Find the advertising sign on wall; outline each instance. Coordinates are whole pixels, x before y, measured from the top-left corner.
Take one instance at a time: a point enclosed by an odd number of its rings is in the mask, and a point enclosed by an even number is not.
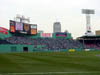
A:
[[[41,37],[52,37],[52,34],[50,33],[41,33]]]
[[[59,37],[66,37],[67,35],[67,33],[56,33],[56,36]]]

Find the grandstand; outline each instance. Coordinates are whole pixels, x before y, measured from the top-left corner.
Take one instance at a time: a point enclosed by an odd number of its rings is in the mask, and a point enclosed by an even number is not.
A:
[[[16,53],[18,48],[19,50],[18,50],[19,52],[26,51],[30,52],[31,51],[56,51],[54,50],[59,51],[67,51],[69,49],[82,49],[81,43],[75,40],[73,40],[70,33],[64,33],[65,34],[68,36],[62,36],[63,33],[60,33],[59,32],[59,37],[57,32],[57,36],[56,37],[56,33],[50,34],[51,36],[52,34],[52,37],[48,36],[48,37],[46,36],[50,33],[37,33],[37,35],[26,35],[20,34],[20,35],[16,33],[17,34],[13,34],[8,31],[8,34],[0,39],[3,39],[1,40],[0,41],[2,42],[0,43],[2,46],[0,47],[1,51],[3,47],[4,52],[6,50],[7,52],[14,51],[11,49],[15,48],[14,52],[15,51]],[[41,34],[45,34],[46,35],[42,37]],[[19,48],[19,47],[19,45],[23,47],[20,49]],[[7,46],[9,47],[4,47]],[[26,48],[27,50],[24,49]],[[9,49],[6,49],[7,48]]]
[[[85,49],[98,50],[100,50],[100,36],[81,36],[83,37],[78,37],[77,40],[79,41],[83,44],[84,48]]]
[[[18,18],[22,20],[19,20],[20,22],[12,20],[10,20],[10,30],[6,29],[7,28],[0,27],[0,52],[26,52],[43,51],[70,51],[71,49],[75,51],[81,51],[87,49],[95,50],[99,50],[100,49],[100,45],[99,41],[100,37],[94,36],[86,36],[80,37],[75,40],[72,38],[71,33],[67,32],[63,32],[51,33],[37,33],[38,29],[37,31],[37,24],[32,24],[21,21],[26,19]]]

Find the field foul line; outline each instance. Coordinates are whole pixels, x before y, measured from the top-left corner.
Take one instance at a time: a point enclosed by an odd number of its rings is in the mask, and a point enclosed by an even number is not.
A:
[[[40,74],[40,75],[47,74],[70,74],[79,73],[79,74],[83,73],[87,74],[85,73],[100,73],[100,72],[37,72],[35,73],[8,73],[0,74],[1,75],[20,75],[18,74],[23,75],[31,75],[31,74],[35,75]]]

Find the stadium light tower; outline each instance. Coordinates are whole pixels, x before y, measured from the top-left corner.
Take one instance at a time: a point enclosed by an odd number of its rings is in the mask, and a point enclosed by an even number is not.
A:
[[[82,9],[82,14],[86,14],[86,31],[85,35],[90,36],[94,34],[92,32],[91,29],[90,16],[90,14],[95,14],[95,11],[90,9]]]

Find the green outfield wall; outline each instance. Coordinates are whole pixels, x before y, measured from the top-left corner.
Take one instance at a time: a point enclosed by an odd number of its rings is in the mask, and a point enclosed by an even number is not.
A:
[[[33,52],[33,50],[34,46],[32,45],[0,45],[0,53],[2,53],[9,52],[7,53],[12,52]],[[27,48],[28,51],[24,51],[24,48]]]
[[[56,50],[52,50],[42,49],[43,46],[39,45],[38,44],[37,48],[33,48],[35,47],[32,45],[13,45],[9,44],[3,45],[4,44],[0,45],[0,53],[14,53],[12,52],[16,53],[17,51],[17,53],[26,52],[63,52],[61,51],[67,52],[67,51],[71,52],[72,50],[72,52],[77,51],[82,51],[82,49],[74,48],[76,49],[66,49]]]

